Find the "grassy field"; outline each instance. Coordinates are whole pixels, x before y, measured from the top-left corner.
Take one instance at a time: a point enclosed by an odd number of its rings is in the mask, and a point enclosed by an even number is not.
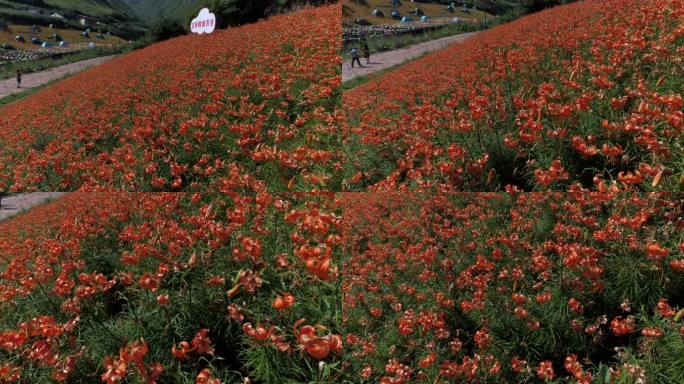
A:
[[[52,37],[53,33],[57,33],[66,41],[70,44],[86,44],[93,41],[96,45],[116,45],[125,44],[126,40],[120,38],[115,36],[106,36],[102,39],[96,38],[97,30],[91,30],[90,39],[82,36],[82,31],[58,28],[52,29],[46,27],[42,27],[42,31],[38,33],[32,33],[30,25],[11,24],[8,31],[0,31],[0,43],[8,43],[19,49],[39,49],[38,45],[31,44],[31,39],[34,35],[38,37],[43,41],[55,43]],[[21,34],[26,39],[26,43],[21,43],[15,40],[16,34]]]
[[[374,24],[396,24],[401,22],[390,17],[390,14],[393,9],[389,0],[366,0],[364,5],[356,1],[348,0],[343,0],[343,22],[353,24],[357,17],[361,17]],[[435,21],[440,21],[440,19],[450,19],[454,17],[458,17],[466,21],[477,22],[484,20],[486,14],[488,18],[492,16],[479,10],[469,10],[469,13],[463,12],[462,7],[457,6],[454,12],[450,12],[445,9],[445,5],[428,3],[413,3],[409,1],[403,1],[397,10],[403,15],[409,15],[417,7],[422,9],[426,15],[431,17]],[[375,18],[369,14],[375,9],[380,9],[384,14],[384,18]]]

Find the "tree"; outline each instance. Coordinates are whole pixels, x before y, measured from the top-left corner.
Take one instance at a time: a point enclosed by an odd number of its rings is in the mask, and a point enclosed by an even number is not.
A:
[[[535,12],[540,11],[546,8],[561,4],[563,2],[560,0],[523,0],[522,5],[527,13],[531,13]]]
[[[206,0],[204,6],[208,7],[217,17],[217,24],[219,28],[225,28],[229,26],[241,25],[255,22],[265,17],[281,13],[301,6],[308,5],[316,6],[328,3],[333,3],[337,0],[252,0],[248,1],[240,0]]]
[[[178,21],[171,19],[165,18],[161,19],[154,24],[151,29],[151,33],[152,39],[156,42],[166,40],[178,36],[185,34],[186,32],[185,28]]]
[[[260,3],[260,0],[245,2],[238,0],[209,0],[207,4],[208,8],[216,15],[218,28],[225,28],[232,25],[238,25],[248,23],[259,19],[257,9],[253,3]]]

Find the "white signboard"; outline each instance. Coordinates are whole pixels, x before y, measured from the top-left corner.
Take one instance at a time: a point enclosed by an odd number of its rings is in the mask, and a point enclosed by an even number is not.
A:
[[[211,33],[215,30],[216,20],[215,14],[211,13],[208,8],[203,8],[199,13],[197,17],[192,20],[191,25],[191,32],[199,34],[207,33]]]

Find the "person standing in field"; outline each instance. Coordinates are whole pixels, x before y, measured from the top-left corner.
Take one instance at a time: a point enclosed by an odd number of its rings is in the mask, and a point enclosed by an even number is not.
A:
[[[19,70],[16,71],[17,88],[21,88],[21,82],[22,80],[21,75],[21,71]]]
[[[370,65],[370,53],[369,48],[367,44],[365,44],[363,50],[363,54],[367,65]]]
[[[353,47],[351,51],[352,62],[351,64],[352,68],[354,68],[354,64],[355,62],[358,63],[359,67],[363,68],[363,65],[361,64],[358,51],[356,47]]]

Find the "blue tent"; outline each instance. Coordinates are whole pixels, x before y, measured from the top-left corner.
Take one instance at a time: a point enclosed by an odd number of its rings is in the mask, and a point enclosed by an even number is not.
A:
[[[421,21],[425,22],[430,20],[430,17],[426,15],[422,16],[421,17]]]
[[[47,42],[43,42],[41,45],[42,48],[52,48],[52,43]]]
[[[39,45],[43,44],[42,43],[42,41],[37,37],[32,37],[32,41],[31,39],[32,44]]]
[[[397,19],[401,19],[401,14],[397,11],[392,11],[391,16],[393,17],[391,18]]]
[[[413,22],[413,19],[410,17],[406,16],[401,19],[401,22],[406,23]]]
[[[59,42],[59,46],[62,47],[67,47],[69,44],[65,41],[63,40]]]

